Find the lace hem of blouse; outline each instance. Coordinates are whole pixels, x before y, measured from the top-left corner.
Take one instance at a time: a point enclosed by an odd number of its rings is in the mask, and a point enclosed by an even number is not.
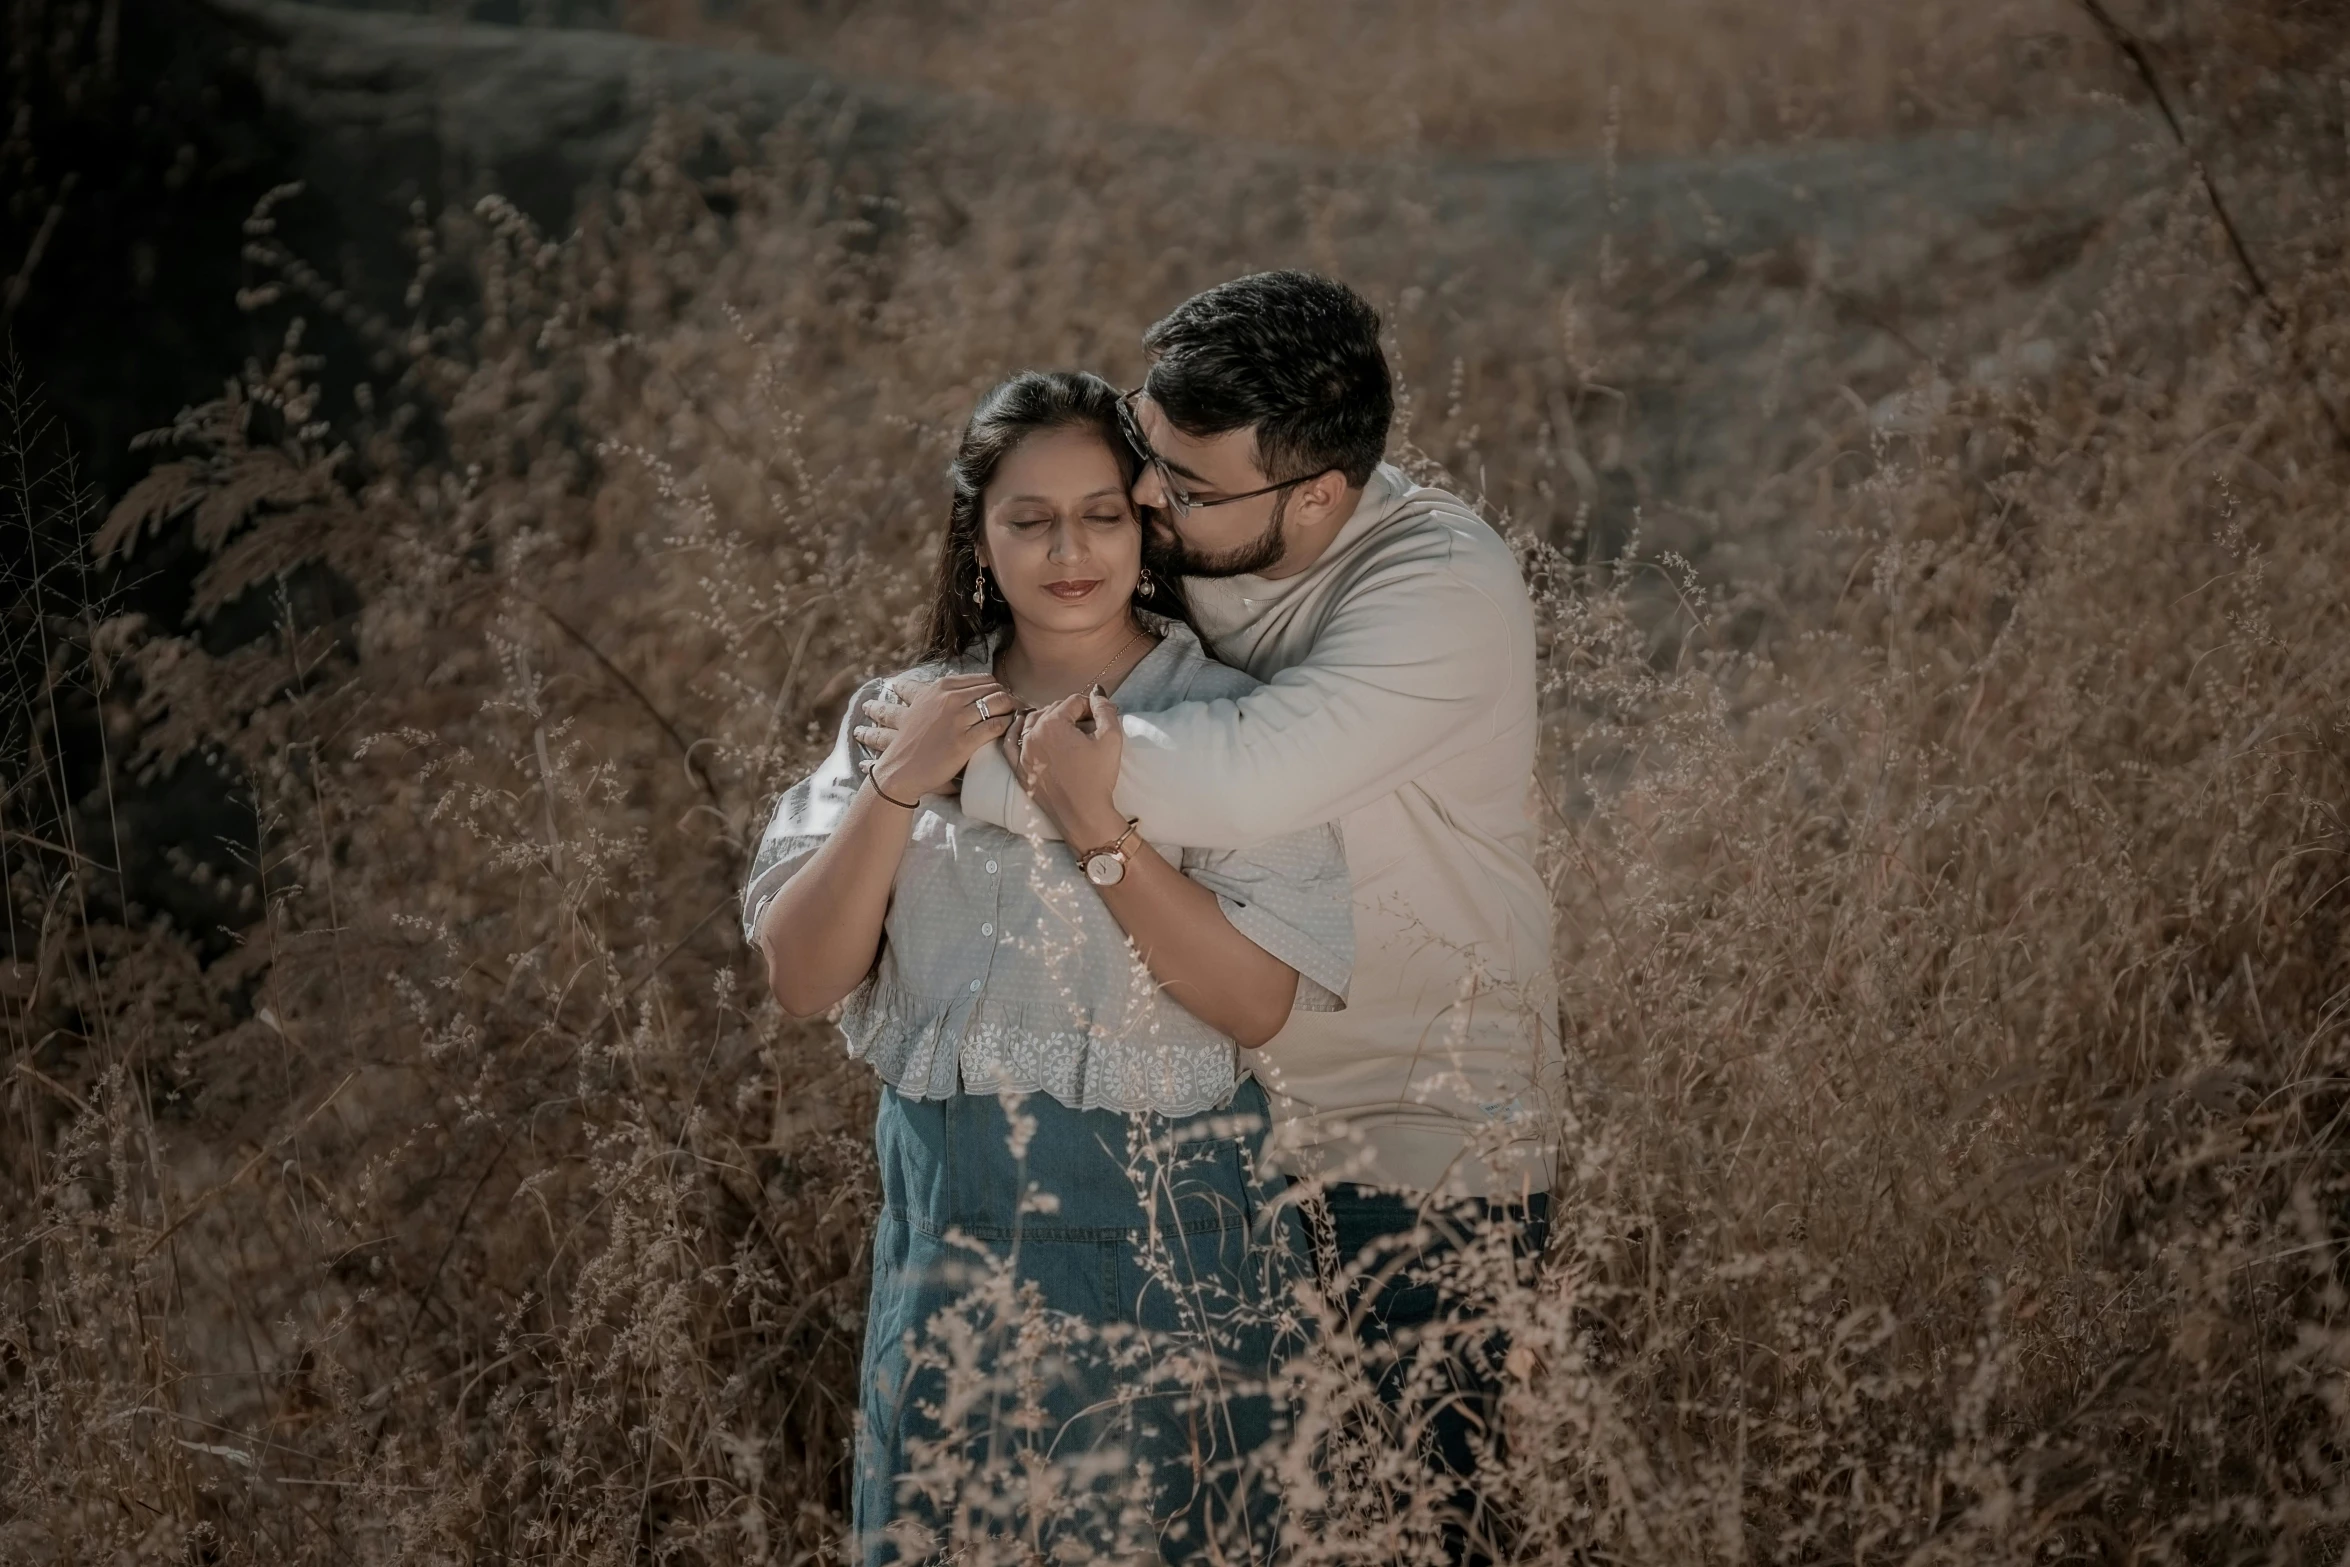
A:
[[[930,1001],[876,974],[843,1002],[841,1021],[851,1057],[864,1060],[892,1087],[911,1098],[938,1099],[960,1093],[1041,1092],[1074,1109],[1185,1115],[1213,1108],[1227,1098],[1238,1082],[1234,1047],[1228,1042],[1190,1042],[1146,1034],[1139,1038],[1122,1036],[1064,1012],[1044,1019],[1028,1008],[1002,1005],[980,996],[948,1002]]]

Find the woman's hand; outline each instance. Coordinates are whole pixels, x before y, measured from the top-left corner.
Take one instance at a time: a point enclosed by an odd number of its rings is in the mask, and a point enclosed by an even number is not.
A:
[[[869,724],[853,730],[858,743],[882,753],[869,770],[877,786],[896,801],[911,803],[926,794],[947,792],[977,749],[1007,733],[1015,710],[1014,698],[989,674],[963,674],[907,685],[912,688],[902,707],[869,702],[864,712]],[[992,717],[981,715],[983,701]]]
[[[1295,1003],[1298,973],[1236,929],[1216,895],[1138,837],[1130,840],[1125,874],[1112,884],[1094,888],[1169,998],[1244,1048],[1261,1048],[1283,1028]],[[1118,708],[1098,689],[1023,715],[1003,746],[1029,797],[1054,821],[1074,854],[1108,846],[1126,833],[1127,822],[1112,798],[1124,749]]]
[[[1098,688],[1027,713],[1005,738],[1004,749],[1023,788],[1060,830],[1073,852],[1109,845],[1125,831],[1126,822],[1112,796],[1122,760],[1123,736],[1117,707]]]

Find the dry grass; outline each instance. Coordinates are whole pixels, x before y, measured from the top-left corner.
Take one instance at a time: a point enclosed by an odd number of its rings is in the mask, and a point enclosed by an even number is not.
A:
[[[1830,136],[1874,136],[2044,111],[2113,84],[2111,60],[2067,0],[1927,0],[1897,5],[1848,0],[1765,7],[1733,0],[1584,0],[1386,0],[1373,4],[1279,0],[1183,0],[1139,8],[1062,0],[887,0],[815,6],[795,0],[639,0],[623,10],[628,26],[654,35],[780,50],[851,72],[916,79],[959,91],[1200,131],[1353,150],[1520,154],[1595,149],[1611,139],[1630,152],[1673,152]]]
[[[766,801],[817,754],[844,694],[910,640],[947,438],[976,387],[1018,362],[1130,365],[1135,332],[1184,284],[1264,252],[1242,231],[1147,266],[1149,225],[1039,228],[1066,190],[940,213],[831,207],[821,146],[785,135],[733,179],[725,220],[677,170],[675,125],[572,239],[553,244],[496,203],[434,224],[412,320],[373,323],[391,368],[352,424],[329,429],[301,336],[171,433],[162,463],[96,537],[101,557],[186,528],[207,553],[189,627],[109,620],[66,555],[9,634],[31,700],[12,712],[4,846],[10,923],[0,1218],[0,1559],[35,1561],[809,1560],[838,1530],[872,1192],[864,1074],[765,1002],[732,928],[733,894]],[[1541,410],[1604,404],[1589,332],[1626,331],[1594,283],[1579,340],[1484,309],[1404,305],[1413,277],[1365,277],[1397,310],[1414,465],[1476,477],[1522,546],[1548,625],[1550,873],[1576,1071],[1558,1242],[1539,1286],[1469,1279],[1520,1335],[1511,1449],[1492,1474],[1539,1561],[2332,1562],[2350,1542],[2350,1191],[2342,1129],[2350,1067],[2350,625],[2343,452],[2300,368],[2343,362],[2339,182],[2297,97],[2246,65],[2269,136],[2230,166],[2295,323],[2284,336],[2251,313],[2191,191],[2133,230],[2098,308],[2045,377],[1951,397],[1898,436],[1829,403],[1838,456],[1767,493],[1792,554],[1769,579],[1703,581],[1669,560],[1584,563],[1573,554],[1572,434]],[[121,903],[108,822],[135,782],[219,759],[250,829],[192,872],[239,914],[225,951]],[[1425,1516],[1363,1487],[1300,1548],[1315,1560],[1420,1560]],[[9,522],[54,549],[88,521],[39,470],[20,395]],[[1344,1418],[1362,1383],[1334,1358],[1301,1367],[1301,1401],[1374,1473],[1395,1449]],[[313,310],[286,257],[258,311]],[[103,765],[66,745],[78,712],[103,721]]]

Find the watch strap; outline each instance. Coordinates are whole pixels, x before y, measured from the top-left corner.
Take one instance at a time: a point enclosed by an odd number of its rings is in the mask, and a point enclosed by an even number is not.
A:
[[[1101,855],[1112,855],[1124,861],[1125,855],[1125,846],[1134,835],[1139,825],[1139,818],[1129,818],[1123,832],[1108,845],[1082,851],[1075,857],[1081,866]]]

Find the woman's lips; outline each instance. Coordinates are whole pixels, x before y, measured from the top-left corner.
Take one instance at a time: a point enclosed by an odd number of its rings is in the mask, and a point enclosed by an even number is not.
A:
[[[1044,584],[1046,591],[1065,601],[1078,601],[1091,594],[1100,584],[1100,579]]]

